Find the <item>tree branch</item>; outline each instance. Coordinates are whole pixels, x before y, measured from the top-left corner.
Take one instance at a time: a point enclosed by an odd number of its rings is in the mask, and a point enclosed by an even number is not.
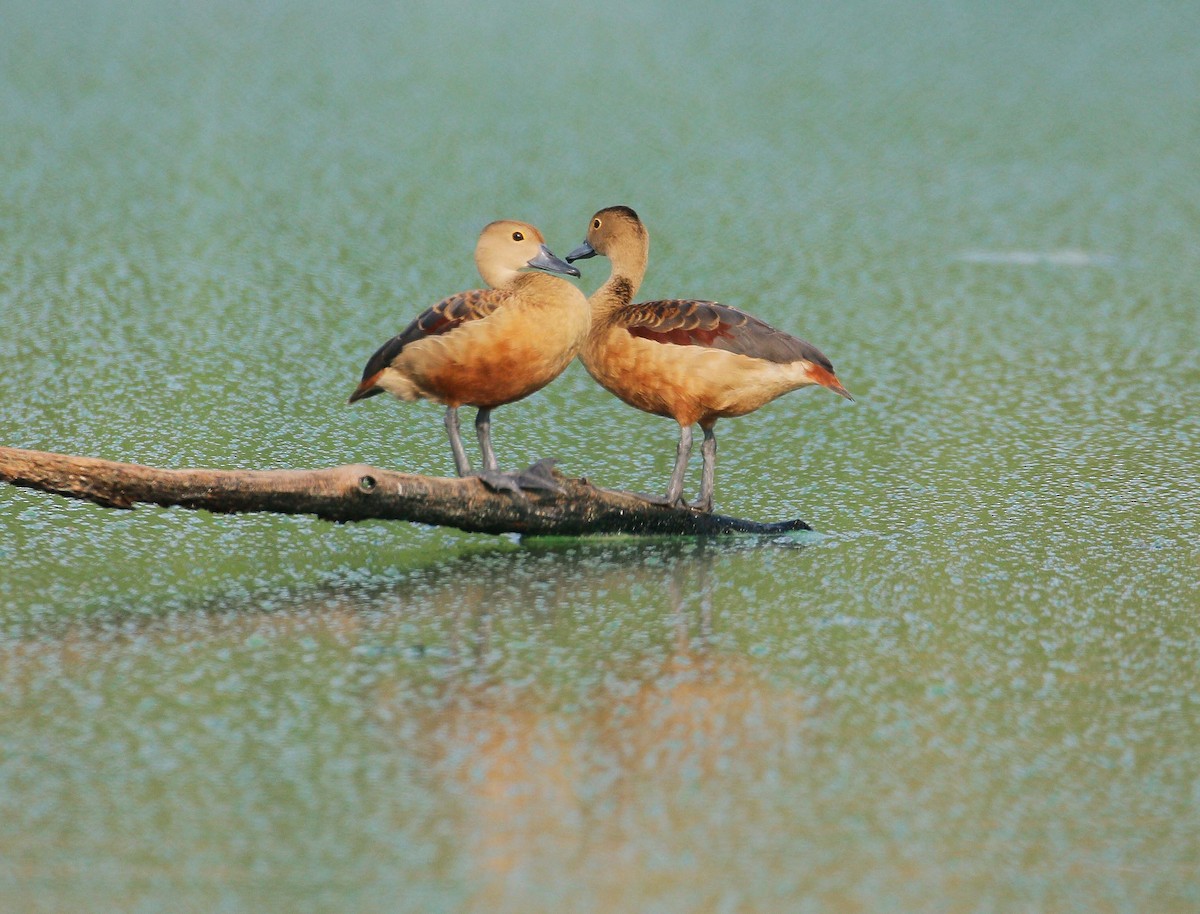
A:
[[[358,464],[311,470],[263,470],[164,469],[87,457],[0,447],[0,481],[95,503],[109,508],[132,508],[137,502],[206,510],[216,513],[264,512],[313,515],[334,522],[388,519],[454,527],[468,532],[574,536],[592,534],[710,535],[736,533],[773,534],[812,529],[802,520],[763,523],[659,505],[633,493],[597,488],[586,480],[551,471],[561,493],[537,491],[496,492],[476,478],[445,478],[405,474]]]

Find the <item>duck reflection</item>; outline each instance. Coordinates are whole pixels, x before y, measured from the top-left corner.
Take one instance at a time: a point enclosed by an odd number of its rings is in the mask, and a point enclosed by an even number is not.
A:
[[[288,830],[338,809],[330,831],[370,854],[382,819],[395,835],[412,834],[414,809],[435,817],[419,828],[448,851],[438,866],[470,888],[473,910],[571,910],[570,890],[583,891],[617,911],[629,880],[684,885],[698,865],[717,867],[740,849],[734,824],[757,802],[769,820],[780,788],[806,771],[813,704],[743,641],[755,583],[797,553],[754,541],[658,541],[636,540],[501,547],[433,562],[390,583],[341,583],[296,598],[269,612],[260,596],[202,606],[151,621],[130,616],[95,619],[9,646],[9,682],[51,708],[59,679],[100,683],[105,727],[135,726],[134,743],[171,755],[176,744],[200,754],[181,754],[171,802],[203,819],[208,803],[188,794],[192,783],[208,784]],[[280,783],[311,785],[288,803],[253,806]],[[246,755],[236,777],[225,767],[233,745]],[[358,766],[373,773],[362,780],[330,774]],[[157,741],[169,725],[170,744]]]
[[[440,566],[435,587],[415,586],[422,598],[453,602],[452,656],[460,663],[456,675],[442,680],[440,699],[430,704],[413,703],[405,682],[394,681],[377,689],[372,700],[382,730],[405,734],[396,751],[418,753],[427,787],[446,797],[448,814],[474,871],[475,905],[488,910],[504,909],[536,887],[562,885],[563,874],[607,858],[613,866],[577,874],[601,898],[609,885],[615,904],[627,876],[656,867],[654,833],[661,832],[662,846],[679,846],[678,824],[695,820],[697,807],[711,815],[753,783],[777,777],[789,751],[802,741],[811,706],[806,696],[773,679],[720,631],[722,616],[747,610],[724,583],[728,563],[746,559],[746,547],[694,542],[583,547],[553,554],[553,579],[537,573],[547,555],[533,550],[497,566],[488,558],[455,562],[453,575]],[[512,674],[514,606],[527,610],[518,632],[556,631],[564,621],[608,636],[567,645],[545,637],[543,664]],[[566,683],[557,677],[553,658],[565,650]],[[413,714],[419,718],[419,746],[411,741]]]

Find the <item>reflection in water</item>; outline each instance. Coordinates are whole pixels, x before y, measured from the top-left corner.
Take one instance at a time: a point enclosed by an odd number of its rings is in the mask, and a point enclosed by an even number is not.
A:
[[[666,860],[693,807],[720,808],[732,780],[743,787],[780,777],[780,755],[800,741],[811,707],[804,694],[769,680],[744,657],[715,648],[712,564],[721,558],[720,546],[708,543],[585,549],[552,587],[612,595],[648,586],[663,594],[654,623],[662,635],[628,666],[604,670],[593,692],[563,702],[561,691],[498,674],[493,660],[504,645],[496,643],[497,617],[508,611],[495,598],[513,584],[515,605],[534,606],[544,584],[535,578],[482,574],[487,584],[461,566],[423,598],[454,597],[454,653],[465,661],[458,677],[444,683],[440,700],[429,710],[414,709],[405,684],[393,682],[375,692],[375,708],[382,729],[402,738],[404,751],[418,751],[430,789],[451,799],[455,825],[472,869],[473,900],[479,910],[517,910],[528,903],[531,886],[545,891],[573,873],[571,892],[586,891],[599,909],[618,909],[631,883],[654,877],[671,882],[678,877],[678,863]],[[559,592],[550,605],[570,602]]]
[[[1195,858],[1194,725],[1189,719],[1196,648],[1185,618],[1129,613],[1108,619],[1077,605],[1069,588],[1041,584],[1018,561],[997,572],[947,581],[941,600],[867,559],[901,544],[827,540],[806,549],[756,541],[619,541],[501,547],[439,560],[386,583],[347,581],[278,601],[287,608],[264,613],[261,594],[147,620],[124,613],[0,640],[0,863],[27,885],[53,888],[56,909],[86,908],[99,872],[114,874],[103,891],[123,910],[184,886],[203,909],[298,906],[321,884],[337,899],[361,891],[359,910],[464,908],[523,911],[643,907],[781,910],[800,897],[818,897],[825,909],[925,909],[935,893],[967,911],[984,895],[998,908],[1106,906],[1112,862],[1155,861],[1146,879],[1123,884],[1128,909],[1187,910],[1186,866]],[[1023,585],[1044,587],[1036,604],[1006,608],[1001,596]],[[917,532],[900,555],[919,559],[934,546]],[[1132,660],[1123,645],[1134,636],[1156,649]],[[831,603],[832,581],[867,598]],[[816,574],[825,582],[823,604],[803,592]]]
[[[743,541],[621,541],[489,550],[434,563],[389,586],[343,584],[291,600],[287,610],[265,614],[258,598],[148,619],[119,614],[51,628],[1,644],[5,691],[13,699],[0,723],[39,719],[43,725],[6,741],[8,781],[51,743],[86,745],[86,764],[59,773],[43,770],[37,792],[0,827],[0,846],[30,879],[72,885],[54,862],[64,855],[102,862],[111,849],[146,860],[146,872],[169,881],[200,870],[235,886],[266,873],[271,880],[345,869],[347,854],[376,859],[375,835],[389,833],[400,858],[433,854],[429,878],[462,880],[478,910],[529,910],[533,897],[552,907],[564,872],[575,871],[601,901],[617,906],[633,880],[680,886],[695,854],[692,820],[720,822],[733,804],[754,803],[746,789],[780,779],[812,709],[802,692],[771,680],[729,641],[728,614],[746,611],[721,587],[741,578],[741,564],[770,555],[799,556],[769,543]],[[117,815],[149,787],[171,797],[171,821],[157,820],[145,803]],[[302,846],[255,839],[265,833],[307,835]],[[135,899],[137,880],[117,895]],[[314,817],[323,823],[323,837],[310,832]]]

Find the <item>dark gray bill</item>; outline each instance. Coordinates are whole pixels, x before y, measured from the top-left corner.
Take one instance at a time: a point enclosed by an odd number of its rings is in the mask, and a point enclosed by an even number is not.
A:
[[[551,272],[561,273],[577,277],[581,275],[579,270],[556,256],[543,244],[536,256],[527,262],[526,266]]]
[[[587,259],[597,255],[595,249],[585,240],[580,246],[573,250],[567,255],[566,260],[569,263],[582,259]]]

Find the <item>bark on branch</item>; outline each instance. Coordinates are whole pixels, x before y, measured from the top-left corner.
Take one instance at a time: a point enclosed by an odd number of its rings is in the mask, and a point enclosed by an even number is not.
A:
[[[737,533],[774,534],[811,529],[803,520],[763,523],[659,505],[633,493],[597,488],[586,480],[552,472],[561,492],[525,491],[518,493],[493,491],[478,478],[446,478],[404,474],[360,464],[310,470],[264,470],[164,469],[87,457],[0,447],[0,481],[117,508],[132,508],[137,502],[206,510],[216,513],[265,512],[312,515],[334,522],[389,519],[455,527],[469,532],[554,536],[605,534],[711,535]]]

